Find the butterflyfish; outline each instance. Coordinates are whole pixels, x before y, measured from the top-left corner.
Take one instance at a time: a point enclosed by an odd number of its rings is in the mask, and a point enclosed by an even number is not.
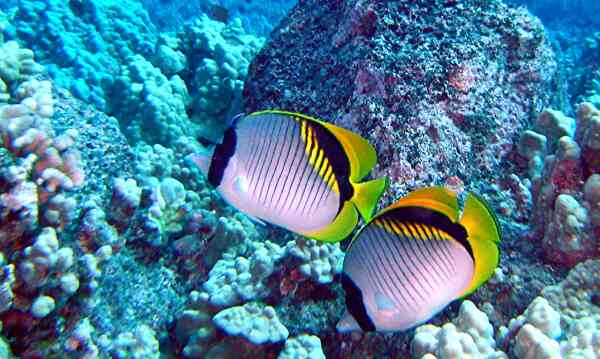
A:
[[[426,322],[453,301],[470,294],[490,278],[499,262],[500,228],[495,216],[483,199],[472,193],[467,192],[461,217],[456,193],[442,187],[428,187],[411,193],[377,214],[359,230],[349,245],[343,264],[342,285],[345,292],[346,311],[337,326],[338,331],[372,331],[391,332],[405,330]]]
[[[214,146],[212,153],[194,155],[192,159],[227,202],[252,218],[274,224],[313,239],[329,242],[338,242],[349,236],[357,224],[360,216],[369,221],[380,196],[387,186],[387,178],[362,181],[376,164],[376,151],[366,140],[353,132],[312,117],[297,113],[270,110],[236,116],[225,133],[222,142]]]

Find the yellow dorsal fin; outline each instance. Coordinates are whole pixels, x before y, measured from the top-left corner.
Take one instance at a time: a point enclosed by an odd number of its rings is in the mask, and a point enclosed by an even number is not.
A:
[[[472,249],[475,265],[474,275],[464,295],[471,293],[490,278],[499,262],[499,250],[498,245],[501,240],[500,226],[494,214],[483,199],[474,194],[469,193],[466,200],[462,217],[459,223],[467,230],[467,239]]]
[[[357,134],[353,132],[324,121],[303,114],[285,111],[275,110],[264,110],[266,111],[254,112],[250,116],[266,114],[275,114],[284,115],[301,118],[313,122],[317,123],[323,126],[339,140],[343,147],[344,151],[347,155],[350,163],[350,182],[357,182],[361,180],[370,172],[377,162],[377,158],[376,151],[368,141]]]
[[[341,241],[351,234],[358,222],[358,213],[354,206],[350,203],[346,202],[342,209],[333,222],[320,230],[316,231],[302,233],[304,236],[321,241],[334,243]]]
[[[380,214],[384,213],[395,208],[411,206],[415,206],[426,207],[441,212],[454,222],[458,221],[459,211],[457,194],[441,186],[433,186],[419,189],[410,193],[405,197],[400,199],[382,211]]]
[[[355,133],[343,128],[336,126],[332,124],[320,121],[340,142],[344,148],[344,150],[348,157],[350,164],[350,181],[355,183],[361,180],[368,175],[375,165],[377,161],[377,155],[375,150],[367,140]]]

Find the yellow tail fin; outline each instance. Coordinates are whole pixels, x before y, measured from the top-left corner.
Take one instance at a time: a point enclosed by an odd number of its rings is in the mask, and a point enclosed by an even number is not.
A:
[[[466,199],[462,218],[459,223],[467,230],[467,239],[472,249],[475,262],[475,266],[474,275],[468,288],[464,295],[471,293],[491,277],[499,262],[499,250],[498,245],[501,240],[500,226],[494,214],[483,199],[474,194],[469,193]]]
[[[354,204],[365,221],[368,221],[372,218],[372,214],[382,193],[388,188],[388,181],[387,177],[385,177],[365,182],[352,184],[355,192],[353,197],[351,200]]]
[[[341,241],[351,234],[358,222],[358,216],[356,208],[350,203],[346,202],[334,222],[322,229],[317,231],[300,233],[303,235],[319,241],[335,243]]]

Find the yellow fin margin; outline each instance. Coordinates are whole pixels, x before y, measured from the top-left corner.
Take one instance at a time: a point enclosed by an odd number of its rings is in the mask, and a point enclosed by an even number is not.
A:
[[[431,187],[421,188],[410,193],[406,196],[400,199],[382,211],[380,214],[382,214],[396,208],[411,206],[417,206],[429,208],[441,212],[454,222],[458,221],[459,211],[457,194],[441,186],[433,186]]]
[[[351,234],[358,222],[358,213],[354,206],[350,203],[346,202],[334,221],[327,226],[319,230],[310,232],[300,233],[307,237],[320,241],[333,243],[341,241]]]
[[[468,193],[462,217],[460,223],[467,231],[467,240],[471,246],[475,262],[475,266],[474,275],[464,295],[470,294],[489,279],[498,265],[500,256],[498,245],[501,240],[500,226],[494,214],[483,199],[474,194]]]

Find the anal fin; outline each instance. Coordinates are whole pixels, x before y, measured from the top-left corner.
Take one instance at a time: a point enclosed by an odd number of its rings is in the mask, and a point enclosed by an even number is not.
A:
[[[300,233],[307,237],[321,241],[334,243],[341,241],[350,235],[358,222],[358,214],[354,205],[349,202],[345,202],[345,204],[332,223],[319,230]]]

